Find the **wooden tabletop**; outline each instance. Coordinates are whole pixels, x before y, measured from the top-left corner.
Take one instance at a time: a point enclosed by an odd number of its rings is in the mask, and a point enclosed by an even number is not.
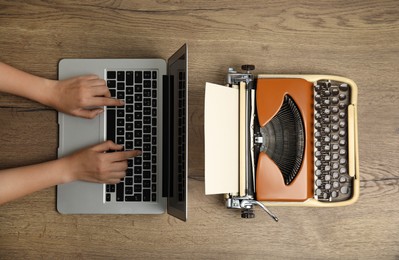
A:
[[[297,1],[188,1],[176,0],[166,1],[4,1],[0,2],[0,60],[25,71],[53,79],[57,79],[57,63],[62,58],[167,58],[184,43],[189,44],[189,151],[189,220],[185,223],[168,215],[60,215],[55,208],[55,187],[44,190],[0,207],[0,259],[76,258],[91,259],[95,258],[134,259],[160,258],[201,259],[269,259],[292,258],[399,259],[399,153],[398,73],[399,69],[399,6],[397,1]],[[276,207],[271,209],[281,218],[277,224],[257,208],[255,219],[241,219],[238,211],[225,209],[222,196],[204,196],[204,139],[203,124],[204,86],[206,81],[223,84],[228,66],[238,67],[247,63],[256,65],[256,73],[292,73],[341,75],[353,79],[359,87],[358,108],[361,190],[360,200],[354,205],[338,208],[320,208]],[[25,165],[56,159],[58,136],[56,111],[26,99],[0,93],[0,169]]]

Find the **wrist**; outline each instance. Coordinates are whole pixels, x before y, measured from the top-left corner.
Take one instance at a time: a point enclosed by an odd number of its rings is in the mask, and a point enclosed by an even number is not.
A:
[[[78,180],[77,175],[75,171],[76,168],[74,164],[73,163],[73,159],[70,157],[72,156],[68,156],[60,159],[58,159],[60,165],[61,171],[61,180],[63,184],[71,182]]]
[[[43,92],[44,93],[43,98],[40,102],[41,103],[48,106],[52,107],[56,109],[56,105],[58,98],[57,88],[58,80],[56,80],[44,79],[44,83],[43,85],[45,89]]]

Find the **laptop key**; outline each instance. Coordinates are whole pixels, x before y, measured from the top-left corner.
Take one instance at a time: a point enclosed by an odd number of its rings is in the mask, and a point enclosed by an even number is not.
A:
[[[151,135],[149,134],[144,134],[143,137],[143,142],[151,142]]]
[[[142,156],[143,158],[143,160],[150,160],[151,158],[151,153],[145,152],[144,152]]]
[[[151,81],[149,80],[144,80],[143,87],[146,89],[151,88]]]
[[[110,193],[106,193],[106,200],[107,202],[111,201],[111,194]]]
[[[132,194],[133,192],[133,188],[131,187],[125,187],[125,194]]]
[[[125,72],[123,71],[118,71],[117,74],[117,80],[120,81],[124,81],[125,79]]]
[[[142,110],[142,103],[135,103],[134,106],[135,110]]]
[[[157,81],[153,80],[152,83],[152,88],[155,88],[153,89],[157,88]]]
[[[116,77],[116,72],[114,71],[107,71],[107,79],[115,79]]]
[[[113,192],[111,193],[115,192],[115,184],[110,184],[110,192]]]
[[[137,93],[142,92],[142,85],[135,85],[134,87],[134,91]]]
[[[135,100],[137,102],[141,102],[142,100],[142,95],[135,95],[134,101]]]
[[[142,190],[142,186],[140,185],[134,185],[134,192],[141,192]]]
[[[134,127],[137,128],[142,128],[142,121],[135,121],[134,123]]]
[[[151,166],[151,163],[146,161],[144,162],[143,163],[143,169],[145,170],[149,170]]]
[[[143,95],[145,96],[143,97],[149,98],[147,97],[151,97],[151,90],[147,89],[144,89]]]
[[[146,188],[150,188],[151,187],[151,183],[150,180],[143,180],[143,187]]]
[[[117,119],[117,126],[124,126],[124,122],[125,124],[124,120],[125,119]]]
[[[129,167],[126,171],[126,176],[133,176],[133,170],[130,168]]]
[[[150,194],[151,196],[151,192],[150,189],[143,189],[143,201],[150,201],[151,199]]]
[[[142,140],[140,139],[135,139],[134,141],[134,145],[137,146],[141,146],[142,144]]]
[[[141,194],[135,194],[132,196],[126,196],[125,199],[127,201],[141,201]]]
[[[109,90],[112,98],[115,98],[116,96],[116,90],[115,89],[111,89]]]
[[[141,174],[142,170],[141,166],[135,166],[134,169],[134,174]]]
[[[135,79],[135,83],[142,83],[142,72],[140,71],[135,71],[135,76],[134,74]]]
[[[115,89],[116,87],[116,81],[114,80],[107,80],[107,87],[110,89]]]
[[[156,192],[156,184],[152,184],[151,186],[151,190],[152,192]]]
[[[152,201],[156,201],[156,193],[152,193]]]
[[[126,121],[129,122],[133,122],[133,114],[127,114],[126,117]]]
[[[126,140],[133,140],[133,133],[131,132],[126,132],[126,137],[125,135]]]
[[[123,119],[124,115],[124,110],[122,109],[117,109],[117,117],[122,117]]]
[[[118,82],[117,85],[117,90],[120,91],[124,91],[125,87],[125,84],[122,82]]]
[[[126,94],[131,95],[135,92],[133,92],[133,87],[128,87],[130,86],[126,87]]]
[[[144,79],[151,79],[151,71],[144,71]]]
[[[151,172],[147,170],[143,171],[143,178],[145,179],[149,179],[151,176]]]
[[[157,175],[155,174],[153,174],[151,178],[152,182],[155,183],[157,178],[156,179]]]
[[[157,79],[157,71],[152,71],[152,79]]]
[[[126,71],[126,85],[133,85],[133,71]]]
[[[158,128],[154,127],[152,129],[152,134],[155,135],[157,134],[157,129]]]
[[[134,164],[136,165],[140,165],[142,162],[142,157],[134,157]]]
[[[135,112],[134,117],[136,120],[141,120],[142,118],[142,113],[140,112]]]
[[[126,123],[126,130],[131,131],[133,130],[133,123]]]
[[[133,112],[133,105],[127,105],[126,108],[126,112],[129,113]]]
[[[115,110],[108,110],[107,108],[107,140],[111,140],[114,141],[115,139]]]
[[[143,129],[144,133],[151,133],[151,126],[149,125],[144,125]],[[149,117],[143,117],[146,119],[143,120],[147,121],[146,118],[148,118]]]
[[[133,178],[129,177],[125,178],[125,184],[128,185],[132,185],[133,183]]]
[[[143,123],[145,124],[149,124],[147,125],[151,124],[151,117],[149,116],[145,116],[143,119]]]
[[[142,182],[142,177],[139,175],[135,175],[134,178],[134,183],[137,184],[138,184]]]
[[[133,141],[127,141],[125,145],[125,148],[128,150],[132,150],[133,148]]]
[[[125,183],[121,182],[116,185],[116,201],[123,201],[124,197],[124,184]]]
[[[144,107],[143,113],[145,113],[143,114],[148,116],[151,115],[151,108],[149,107]]]
[[[142,131],[141,130],[137,130],[134,132],[134,136],[137,137],[141,137],[142,135]]]
[[[124,138],[122,137],[117,137],[117,144],[123,145],[124,143]]]
[[[125,99],[126,104],[133,104],[134,102],[133,96],[129,95],[130,96],[126,96],[126,101]]]
[[[149,98],[144,98],[143,101],[143,105],[146,106],[151,106],[151,99]]]

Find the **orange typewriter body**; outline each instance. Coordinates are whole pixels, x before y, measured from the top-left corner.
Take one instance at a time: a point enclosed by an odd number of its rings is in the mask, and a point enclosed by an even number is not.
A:
[[[288,186],[284,181],[283,175],[276,163],[264,152],[260,152],[258,160],[256,174],[256,187],[257,199],[261,201],[304,201],[313,196],[313,135],[313,84],[303,79],[298,78],[284,79],[264,78],[257,81],[257,108],[258,120],[261,127],[265,126],[279,111],[286,95],[291,96],[297,105],[302,116],[305,134],[305,143],[302,162],[299,170],[292,182]]]

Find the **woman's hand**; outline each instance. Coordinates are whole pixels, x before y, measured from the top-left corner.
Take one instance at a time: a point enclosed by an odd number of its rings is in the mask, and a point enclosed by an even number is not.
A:
[[[91,119],[103,112],[102,106],[120,106],[124,105],[123,101],[112,98],[104,80],[99,78],[97,75],[86,75],[88,76],[75,77],[70,79],[57,81],[53,81],[51,100],[49,100],[50,105],[59,111],[72,115]]]
[[[77,180],[100,183],[108,183],[112,184],[119,183],[121,178],[124,178],[126,174],[126,170],[128,166],[127,159],[140,155],[141,155],[141,151],[136,150],[128,151],[120,151],[124,147],[116,144],[111,141],[106,141],[106,142],[84,149],[64,158],[65,165],[66,169],[65,170],[69,175],[66,182]],[[117,152],[107,153],[105,152],[110,150],[114,150]]]

